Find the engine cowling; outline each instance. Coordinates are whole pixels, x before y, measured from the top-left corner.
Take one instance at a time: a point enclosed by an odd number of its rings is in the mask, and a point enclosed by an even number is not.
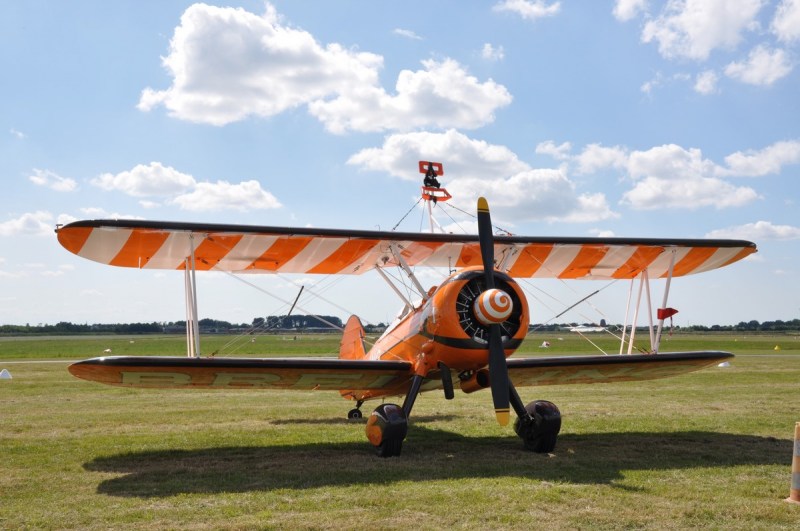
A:
[[[459,351],[442,359],[452,368],[477,369],[486,365],[489,329],[492,324],[500,324],[503,347],[508,355],[517,348],[526,335],[529,322],[527,301],[520,287],[510,276],[500,272],[495,273],[495,290],[486,290],[483,268],[469,268],[455,273],[439,286],[429,302],[432,312],[428,312],[425,331],[438,343]]]
[[[524,330],[526,334],[528,325],[527,306],[524,295],[514,280],[506,275],[496,274],[496,289],[486,291],[485,282],[481,270],[464,273],[455,277],[456,282],[461,284],[456,301],[456,311],[461,329],[477,343],[484,345],[488,342],[489,326],[498,323],[501,327],[504,346],[517,335],[524,323]],[[493,308],[484,312],[491,313],[491,317],[487,318],[482,315],[480,310],[476,311],[476,308]]]

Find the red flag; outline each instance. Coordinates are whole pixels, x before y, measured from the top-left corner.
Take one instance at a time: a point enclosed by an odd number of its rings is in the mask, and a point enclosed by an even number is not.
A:
[[[663,320],[667,318],[670,318],[678,312],[678,310],[671,308],[659,308],[657,311],[657,317],[659,320]]]

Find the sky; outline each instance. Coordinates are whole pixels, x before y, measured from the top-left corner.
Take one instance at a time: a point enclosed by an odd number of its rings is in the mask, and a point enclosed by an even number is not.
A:
[[[499,0],[482,2],[232,1],[212,5],[179,1],[52,1],[0,2],[0,324],[158,322],[184,320],[183,273],[130,270],[101,265],[73,256],[57,243],[54,226],[79,219],[120,218],[374,230],[428,231],[428,216],[419,204],[419,159],[443,162],[445,174],[440,180],[455,198],[433,211],[446,230],[476,232],[473,214],[477,196],[488,198],[495,226],[525,236],[595,236],[747,239],[756,242],[760,252],[727,268],[674,281],[669,299],[679,326],[800,318],[800,0],[573,1]],[[302,285],[306,288],[295,312],[347,317],[352,312],[371,324],[391,320],[402,303],[375,273],[350,277],[247,276],[243,281],[214,271],[198,277],[199,316],[248,323],[257,316],[285,313]],[[602,292],[555,322],[623,322],[629,282],[525,282],[535,322],[548,322],[573,303],[601,287]],[[419,271],[423,283],[438,284],[447,272]],[[660,306],[664,281],[652,282],[653,306]]]

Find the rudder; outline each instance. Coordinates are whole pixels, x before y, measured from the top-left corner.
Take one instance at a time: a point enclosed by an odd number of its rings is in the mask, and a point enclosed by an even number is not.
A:
[[[365,358],[366,354],[364,343],[365,331],[361,322],[357,316],[352,315],[348,320],[345,326],[340,344],[339,359],[361,359]]]

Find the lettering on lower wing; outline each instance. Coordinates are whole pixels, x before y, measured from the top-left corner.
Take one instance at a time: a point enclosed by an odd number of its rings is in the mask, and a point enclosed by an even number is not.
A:
[[[636,372],[635,367],[616,367],[617,368],[586,369],[577,371],[573,374],[569,375],[565,375],[564,380],[567,382],[575,380],[589,380],[593,381],[612,380],[625,377],[636,376],[630,374]]]
[[[281,380],[281,377],[275,374],[264,373],[260,374],[254,373],[217,373],[211,385],[217,387],[270,387]]]
[[[304,374],[299,377],[295,385],[300,388],[304,388],[338,390],[353,385],[353,383],[362,378],[362,374]]]
[[[287,373],[247,372],[221,372],[211,375],[207,373],[190,373],[159,371],[121,371],[121,385],[148,387],[182,387],[186,386],[232,388],[261,388],[330,390],[353,389],[382,389],[391,386],[398,377],[385,374],[376,376],[358,373],[303,373],[291,372]]]
[[[121,383],[124,385],[136,386],[159,387],[185,386],[191,384],[191,377],[189,374],[176,372],[151,372],[121,371]]]
[[[368,381],[364,374],[318,373],[310,373],[281,375],[272,373],[218,373],[213,381],[212,386],[217,387],[256,387],[287,388],[321,390],[337,390],[354,387],[366,389],[379,389],[384,387],[394,379],[394,375],[382,375]]]
[[[613,366],[586,368],[573,368],[551,369],[537,373],[520,375],[520,379],[525,381],[528,385],[537,384],[544,385],[553,384],[590,383],[655,379],[672,376],[690,372],[700,368],[700,365],[688,364],[669,364],[660,366]]]
[[[364,389],[380,389],[391,386],[389,384],[395,380],[395,376],[391,375],[382,375],[384,376],[379,376],[371,383],[365,386]]]

